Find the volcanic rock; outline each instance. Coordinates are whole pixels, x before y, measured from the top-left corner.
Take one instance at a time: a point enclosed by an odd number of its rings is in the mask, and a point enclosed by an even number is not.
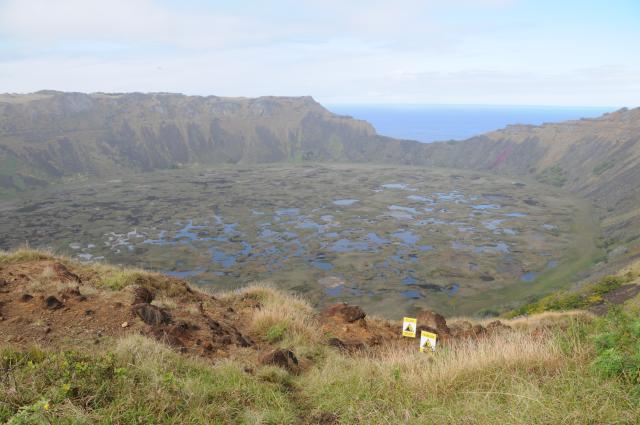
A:
[[[338,303],[330,306],[325,309],[322,315],[327,318],[332,318],[342,322],[352,323],[365,318],[366,314],[359,306],[350,305],[346,303]]]
[[[417,318],[418,331],[424,330],[436,333],[441,337],[450,335],[451,331],[446,322],[445,318],[441,315],[432,311],[428,310],[423,310],[418,313]]]
[[[54,263],[52,267],[57,277],[62,281],[74,281],[81,284],[81,280],[79,276],[69,271],[66,266],[61,263]]]
[[[327,342],[328,345],[342,351],[350,352],[350,353],[363,350],[367,347],[362,341],[352,340],[342,340],[338,338],[330,338]]]
[[[171,323],[171,317],[169,313],[165,310],[153,305],[147,304],[138,304],[133,307],[133,312],[139,316],[146,324],[153,326],[158,326]]]
[[[281,349],[276,349],[260,357],[259,362],[264,365],[274,365],[283,368],[292,372],[297,371],[299,366],[298,360],[295,355],[291,350]]]
[[[133,291],[134,295],[133,305],[140,304],[150,304],[154,298],[154,294],[146,288],[138,286],[139,287],[135,287]]]
[[[52,295],[47,297],[46,297],[44,301],[45,307],[50,310],[54,310],[59,309],[63,307],[63,303],[54,296]]]

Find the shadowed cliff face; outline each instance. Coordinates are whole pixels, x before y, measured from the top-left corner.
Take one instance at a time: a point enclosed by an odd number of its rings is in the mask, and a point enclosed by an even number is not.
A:
[[[17,190],[44,184],[52,178],[81,174],[105,176],[124,170],[144,171],[192,163],[254,163],[309,160],[320,161],[379,161],[408,162],[414,160],[406,148],[398,149],[398,142],[376,135],[372,126],[365,122],[332,114],[309,97],[291,98],[269,97],[254,99],[207,97],[193,97],[170,94],[91,94],[48,92],[40,92],[30,95],[0,95],[0,187]],[[407,145],[420,146],[414,142],[401,142]]]
[[[624,109],[598,118],[532,126],[510,126],[505,129],[480,136],[461,142],[432,144],[425,146],[425,165],[472,169],[523,177],[532,177],[539,181],[562,188],[592,200],[599,211],[606,233],[619,241],[633,241],[640,236],[640,165],[640,108],[631,110]]]

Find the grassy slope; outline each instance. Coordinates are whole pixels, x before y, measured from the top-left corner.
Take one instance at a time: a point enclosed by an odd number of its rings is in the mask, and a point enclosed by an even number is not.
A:
[[[515,331],[439,349],[435,354],[423,354],[405,346],[385,345],[378,350],[351,355],[343,354],[323,344],[312,309],[301,300],[266,288],[253,287],[239,293],[220,294],[217,298],[228,301],[250,292],[263,300],[263,306],[248,321],[256,333],[270,334],[276,344],[292,348],[299,356],[301,352],[313,353],[313,365],[298,375],[270,366],[258,366],[246,372],[247,359],[239,357],[214,362],[178,354],[165,346],[142,336],[131,335],[99,348],[84,347],[72,348],[2,346],[0,357],[0,420],[18,424],[27,423],[356,423],[368,424],[389,423],[487,424],[506,423],[536,424],[579,423],[636,423],[640,413],[637,395],[638,382],[625,375],[598,368],[599,351],[592,337],[595,332],[606,334],[612,323],[580,313],[551,313],[508,321]],[[95,272],[110,276],[99,281],[111,290],[119,290],[131,281],[130,276],[145,272],[121,270],[102,265]],[[19,261],[31,261],[47,255],[29,250],[11,254],[0,253],[0,266]],[[272,331],[275,324],[282,324],[282,332]]]
[[[571,233],[573,240],[567,251],[562,264],[541,274],[532,282],[523,282],[494,290],[489,290],[484,293],[482,300],[467,300],[464,305],[457,305],[467,311],[477,311],[487,304],[494,305],[496,309],[512,308],[528,298],[540,297],[555,291],[567,288],[578,280],[578,274],[587,270],[603,255],[603,251],[597,247],[596,241],[600,234],[600,228],[592,213],[592,209],[587,201],[579,201]]]

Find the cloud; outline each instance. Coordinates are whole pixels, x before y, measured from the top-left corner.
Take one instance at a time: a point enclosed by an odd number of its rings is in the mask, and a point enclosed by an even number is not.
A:
[[[525,9],[520,0],[256,0],[236,1],[167,0],[0,0],[0,78],[6,91],[32,91],[45,88],[85,91],[173,91],[193,94],[244,95],[313,95],[324,101],[459,103],[631,104],[640,95],[637,77],[640,73],[640,60],[629,55],[615,37],[615,30],[601,35],[568,32],[562,18],[555,22],[540,21],[550,11]],[[602,47],[594,54],[594,45]]]
[[[245,44],[261,44],[291,39],[310,40],[321,38],[355,38],[374,42],[437,34],[442,29],[433,15],[442,8],[504,6],[514,0],[451,0],[447,2],[430,0],[399,0],[391,2],[380,0],[309,0],[305,1],[281,0],[268,1],[248,0],[234,6],[224,2],[214,8],[211,4],[183,2],[168,3],[148,0],[6,0],[0,4],[0,33],[19,40],[49,43],[74,40],[83,40],[137,43],[163,43],[185,47],[226,47]]]

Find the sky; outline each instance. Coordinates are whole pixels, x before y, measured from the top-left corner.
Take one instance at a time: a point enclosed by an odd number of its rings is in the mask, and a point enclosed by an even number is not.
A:
[[[90,92],[179,92],[187,94],[229,96],[310,95],[322,103],[537,105],[632,107],[640,105],[640,0],[212,0],[0,0],[0,91],[21,93],[47,89]]]

